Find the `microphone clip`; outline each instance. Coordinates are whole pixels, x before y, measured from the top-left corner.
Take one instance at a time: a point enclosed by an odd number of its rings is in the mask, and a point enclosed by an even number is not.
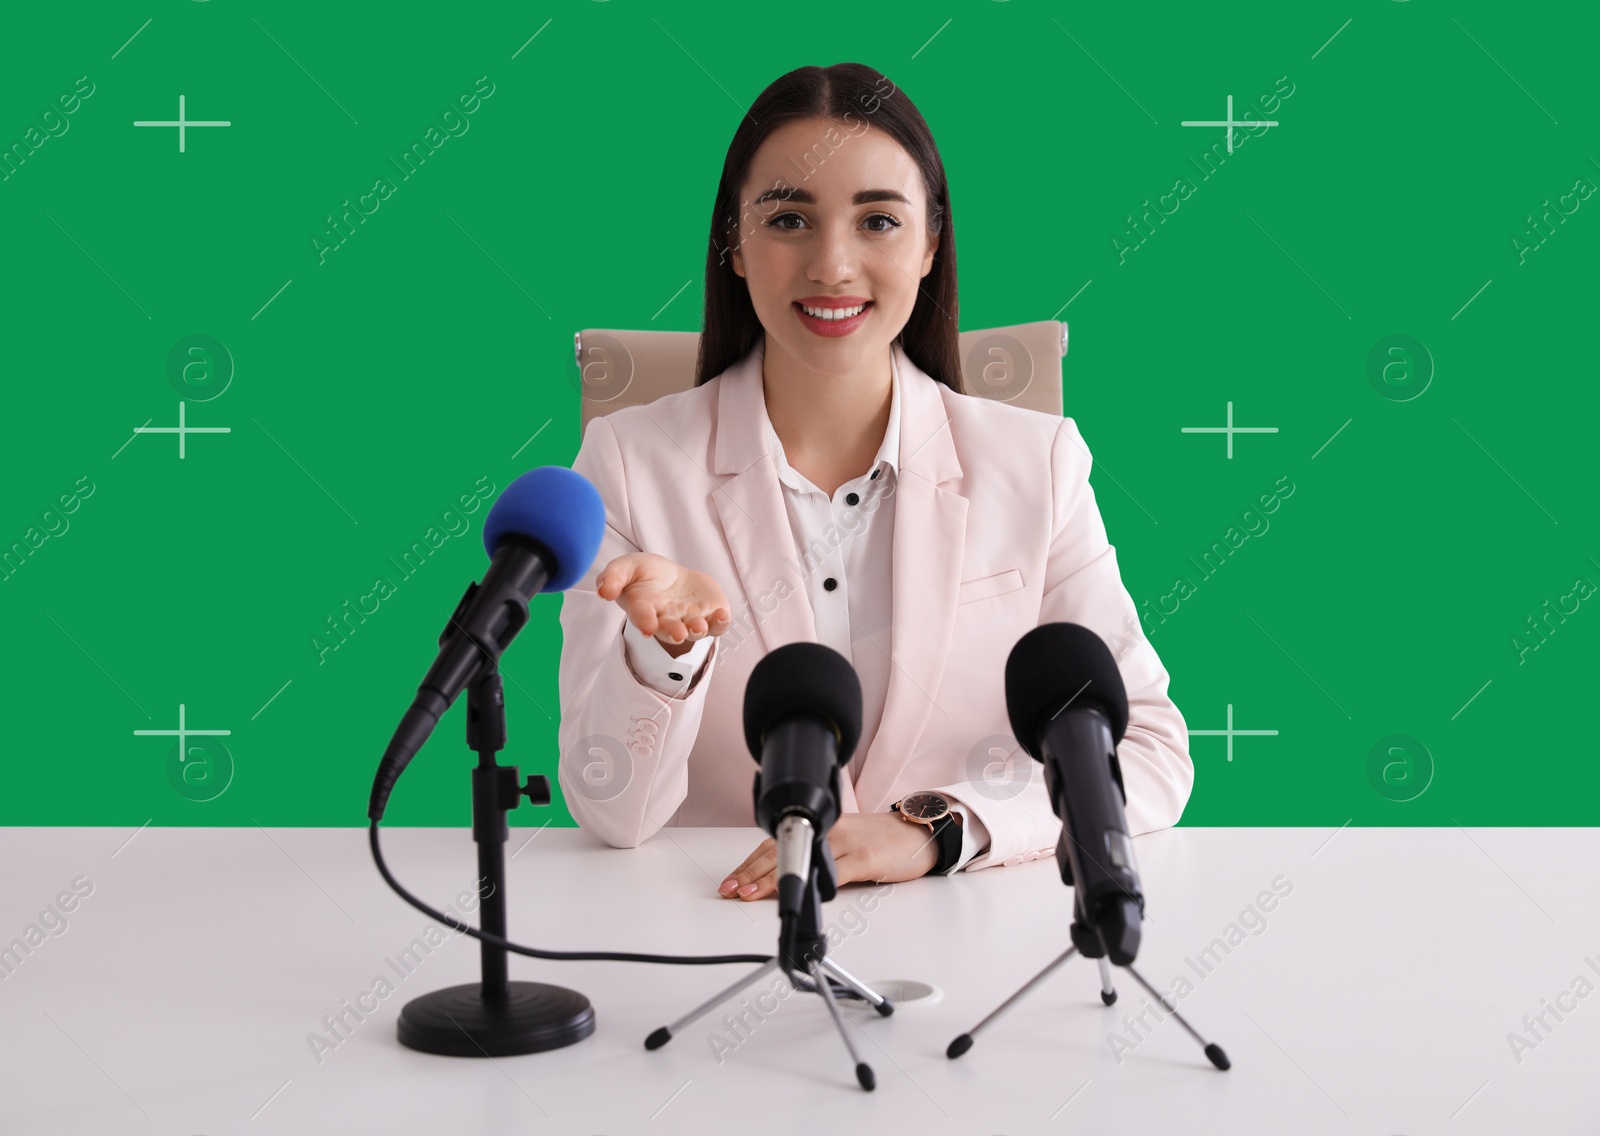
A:
[[[487,641],[472,627],[461,620],[470,611],[480,587],[479,582],[474,581],[469,584],[440,634],[438,642],[441,649],[458,636],[463,636],[477,648],[485,662],[496,665],[501,654],[530,619],[529,600],[514,590],[503,598],[503,607],[509,610],[509,614],[497,632],[497,637]]]

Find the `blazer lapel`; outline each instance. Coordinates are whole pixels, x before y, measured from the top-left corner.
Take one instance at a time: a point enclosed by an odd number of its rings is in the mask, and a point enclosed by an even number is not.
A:
[[[893,347],[900,369],[903,407],[892,555],[891,659],[892,663],[882,719],[854,785],[859,811],[885,811],[898,795],[893,791],[930,717],[949,718],[934,702],[949,652],[962,573],[968,500],[941,484],[963,477],[942,396],[946,388],[913,364],[897,342]]]
[[[761,418],[766,414],[762,378],[763,338],[751,353],[721,374],[713,470],[716,475],[735,475],[712,492],[727,543],[749,605],[748,619],[758,628],[765,654],[789,642],[817,640],[813,613],[798,570],[795,541],[773,454],[762,448]],[[741,614],[733,611],[734,627],[729,633],[749,634],[741,629]]]

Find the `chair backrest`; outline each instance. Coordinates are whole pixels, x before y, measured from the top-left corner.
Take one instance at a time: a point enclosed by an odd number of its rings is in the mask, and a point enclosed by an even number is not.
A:
[[[643,405],[693,386],[700,334],[696,332],[585,329],[574,336],[582,396],[580,438],[593,418],[627,406]],[[1069,340],[1066,322],[1047,320],[1010,326],[961,332],[958,344],[965,392],[1010,403],[1059,417],[1063,416],[1062,361]]]

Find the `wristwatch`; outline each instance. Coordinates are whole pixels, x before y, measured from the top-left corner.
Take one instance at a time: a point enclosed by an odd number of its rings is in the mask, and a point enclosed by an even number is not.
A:
[[[935,791],[918,791],[910,794],[891,805],[891,810],[904,821],[925,826],[930,829],[939,849],[936,863],[927,874],[946,875],[960,857],[962,842],[962,828],[951,808],[950,799]]]

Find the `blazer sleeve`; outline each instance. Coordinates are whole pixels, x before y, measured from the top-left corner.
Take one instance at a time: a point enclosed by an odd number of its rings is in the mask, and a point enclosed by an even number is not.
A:
[[[615,557],[640,551],[633,530],[622,455],[613,429],[603,416],[591,419],[572,468],[593,482],[604,502],[607,524],[597,558],[584,579],[563,593],[560,621],[563,635],[558,678],[560,700],[558,781],[567,808],[580,825],[614,847],[635,847],[664,825],[687,797],[688,757],[697,736],[719,653],[715,638],[695,679],[679,694],[669,695],[648,685],[631,667],[623,634],[629,622],[619,605],[598,595],[594,584],[600,570]]]
[[[626,622],[624,632],[625,653],[631,670],[645,684],[665,695],[677,697],[698,677],[715,637],[705,636],[695,641],[690,649],[676,658],[653,636],[646,636],[631,622]]]
[[[1052,537],[1047,557],[1039,623],[1073,622],[1094,631],[1107,643],[1120,669],[1129,700],[1129,725],[1117,749],[1126,795],[1126,815],[1131,836],[1168,827],[1178,822],[1191,793],[1193,776],[1185,719],[1167,694],[1170,677],[1141,627],[1136,606],[1121,579],[1114,546],[1109,543],[1089,479],[1092,457],[1072,417],[1063,418],[1052,445]],[[962,782],[937,788],[977,814],[990,835],[990,849],[966,863],[966,871],[1052,854],[1062,827],[1052,810],[1039,766],[1020,746],[1006,761],[1003,793],[982,782]],[[1012,792],[1010,777],[1026,783],[1020,791]]]

